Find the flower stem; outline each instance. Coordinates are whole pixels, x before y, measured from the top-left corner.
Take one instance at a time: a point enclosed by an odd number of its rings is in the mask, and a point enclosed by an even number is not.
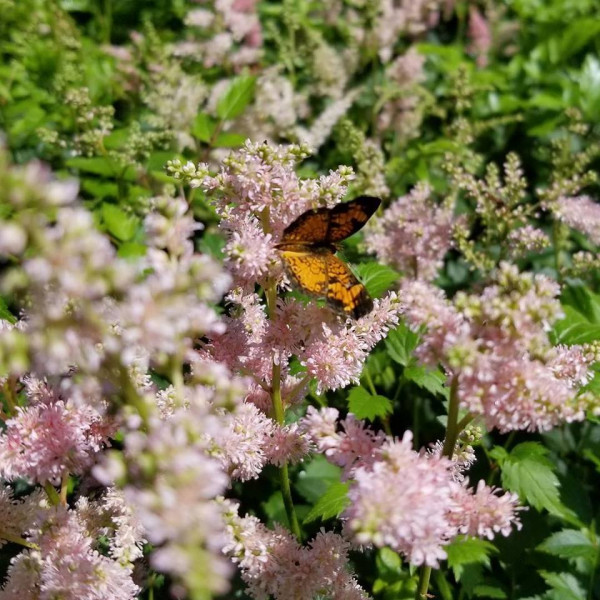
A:
[[[458,436],[460,432],[458,425],[459,402],[458,397],[458,377],[454,376],[451,383],[449,402],[446,435],[443,446],[442,455],[450,459],[452,459]]]
[[[457,439],[461,429],[458,419],[459,409],[458,386],[458,376],[455,375],[452,379],[451,383],[449,401],[446,434],[443,446],[442,455],[452,460]],[[422,566],[420,570],[419,583],[415,596],[415,600],[427,600],[428,594],[428,589],[432,568],[428,566]],[[461,424],[467,425],[462,419]]]
[[[60,492],[60,504],[63,506],[67,506],[68,487],[69,479],[69,474],[65,473],[62,478]]]
[[[300,540],[301,534],[293,503],[287,463],[285,461],[279,470],[280,485],[285,509],[292,533]],[[271,399],[272,399],[273,415],[279,425],[284,425],[284,410],[281,392],[281,366],[274,357],[272,365]],[[276,286],[274,280],[265,288],[269,318],[274,320],[277,295]]]
[[[46,493],[51,504],[51,505],[56,506],[60,504],[60,497],[58,493],[54,487],[51,483],[47,482],[43,486]]]
[[[13,535],[4,531],[0,530],[0,539],[23,546],[30,549],[39,550],[39,546],[37,544],[30,542],[19,536]]]
[[[423,566],[420,571],[419,582],[417,590],[415,597],[415,600],[427,600],[428,596],[428,592],[429,582],[432,570],[432,568],[427,566]]]

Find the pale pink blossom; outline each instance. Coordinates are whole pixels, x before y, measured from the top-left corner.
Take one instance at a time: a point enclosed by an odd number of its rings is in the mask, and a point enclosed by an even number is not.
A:
[[[300,422],[300,427],[308,436],[310,440],[316,447],[318,452],[324,454],[330,462],[343,468],[346,477],[358,465],[370,464],[379,455],[379,450],[386,439],[383,432],[375,432],[367,427],[363,421],[357,419],[351,414],[339,422],[340,431],[337,431],[339,412],[333,408],[325,408],[318,411],[313,407],[308,407],[307,414]]]
[[[254,516],[239,517],[237,513],[238,507],[229,501],[222,501],[228,537],[223,550],[240,567],[242,579],[247,586],[246,591],[251,597],[260,600],[271,597],[277,600],[311,600],[320,595],[325,595],[333,600],[364,600],[368,597],[358,584],[349,569],[348,560],[349,543],[337,534],[321,530],[306,546],[302,546],[287,530],[278,525],[271,531]]]
[[[365,243],[368,250],[377,254],[379,261],[405,273],[408,277],[429,280],[434,279],[443,263],[444,256],[452,246],[452,231],[454,220],[451,208],[435,204],[431,190],[428,186],[418,186],[408,195],[400,198],[390,205],[379,218],[373,220],[367,227],[365,233]]]
[[[512,230],[508,236],[507,240],[510,257],[517,258],[522,256],[529,252],[538,252],[550,246],[550,240],[546,233],[540,229],[536,228],[531,225],[527,225],[516,229]]]
[[[552,347],[547,333],[552,324],[563,315],[558,298],[559,286],[546,276],[521,273],[513,266],[502,263],[496,275],[496,283],[486,286],[479,295],[459,292],[450,303],[438,288],[418,281],[405,283],[401,296],[406,306],[405,315],[410,325],[428,327],[415,354],[430,365],[441,363],[450,376],[456,378],[459,402],[470,412],[483,415],[487,428],[497,428],[501,431],[522,430],[548,430],[562,423],[583,420],[588,410],[596,411],[599,403],[589,393],[580,393],[581,388],[591,377],[589,368],[597,353],[585,346]]]
[[[600,245],[600,204],[594,201],[587,195],[573,197],[561,197],[552,208],[553,211],[557,217],[571,227],[587,235],[594,244]]]
[[[3,478],[10,481],[19,478],[42,484],[48,482],[59,485],[62,478],[70,473],[81,474],[94,463],[98,454],[108,443],[108,437],[115,429],[115,424],[104,414],[105,404],[98,398],[96,408],[91,400],[86,404],[78,405],[45,382],[28,377],[24,382],[29,402],[26,407],[18,407],[15,415],[7,420],[5,430],[0,436],[0,472]]]
[[[488,21],[475,5],[471,4],[469,7],[469,22],[468,35],[471,41],[468,50],[476,56],[477,65],[480,67],[486,67],[488,60],[488,54],[492,44],[492,32]]]
[[[486,538],[492,540],[498,532],[507,537],[514,529],[521,530],[521,523],[517,514],[524,508],[519,506],[518,494],[508,492],[500,493],[498,489],[487,486],[481,479],[474,491],[463,488],[461,493],[457,494],[455,498],[459,507],[454,515],[458,526],[461,533],[472,537]]]
[[[30,541],[38,545],[39,550],[26,550],[11,560],[7,579],[0,593],[0,600],[26,600],[60,598],[67,600],[135,600],[140,590],[132,579],[132,567],[130,563],[123,564],[100,554],[95,546],[95,540],[91,537],[76,511],[61,507],[40,509],[37,519],[28,536]]]

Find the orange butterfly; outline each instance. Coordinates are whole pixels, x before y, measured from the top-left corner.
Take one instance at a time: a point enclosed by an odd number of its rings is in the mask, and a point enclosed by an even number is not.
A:
[[[325,297],[332,308],[356,319],[372,311],[373,302],[365,288],[357,279],[346,264],[334,254],[338,249],[336,244],[360,230],[379,207],[381,199],[368,196],[361,196],[347,203],[339,204],[332,208],[321,208],[303,213],[284,230],[281,241],[277,246],[287,271],[303,291],[312,295]]]

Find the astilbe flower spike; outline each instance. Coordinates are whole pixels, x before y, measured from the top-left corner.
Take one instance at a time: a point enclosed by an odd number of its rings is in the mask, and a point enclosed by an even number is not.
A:
[[[412,448],[412,433],[408,430],[401,439],[390,438],[367,429],[350,415],[339,423],[343,433],[337,432],[337,411],[333,409],[316,410],[311,408],[300,424],[328,460],[343,467],[350,484],[348,495],[349,504],[341,516],[345,524],[345,533],[361,545],[388,546],[404,555],[411,564],[437,567],[446,556],[445,546],[460,534],[492,539],[497,532],[507,536],[513,528],[520,528],[518,500],[516,494],[502,493],[480,481],[475,490],[468,487],[465,476],[457,477],[457,472],[468,467],[472,461],[461,460],[460,464],[437,453],[417,453]]]
[[[420,281],[406,282],[400,295],[406,304],[406,319],[415,327],[427,326],[427,330],[417,350],[419,358],[430,365],[441,364],[450,376],[458,379],[458,398],[462,406],[475,415],[482,415],[488,428],[496,428],[503,432],[515,430],[548,430],[562,423],[583,420],[587,411],[599,412],[598,400],[592,394],[581,389],[591,378],[590,365],[597,360],[597,347],[592,344],[553,347],[548,337],[548,329],[561,315],[558,285],[546,276],[518,272],[517,267],[502,262],[496,274],[496,282],[483,290],[480,295],[460,293],[450,303],[439,289]]]

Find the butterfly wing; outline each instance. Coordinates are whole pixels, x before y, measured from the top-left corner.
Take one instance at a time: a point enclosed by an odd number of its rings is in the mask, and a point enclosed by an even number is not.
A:
[[[335,310],[356,319],[368,313],[373,308],[373,303],[364,286],[357,279],[347,265],[326,248],[308,248],[299,244],[289,246],[280,252],[287,271],[302,290],[308,294],[326,298],[329,305]]]
[[[360,283],[350,269],[345,263],[332,253],[327,253],[326,257],[328,281],[327,294],[327,302],[336,310],[357,319],[363,316],[371,311],[373,307],[373,302],[364,285]]]
[[[349,237],[361,229],[375,212],[382,201],[378,198],[369,196],[360,196],[349,202],[337,205],[331,210],[329,228],[327,234],[327,243],[334,244]]]
[[[300,243],[316,245],[323,245],[334,244],[350,236],[362,228],[376,210],[381,202],[379,198],[367,196],[360,196],[350,202],[339,204],[332,208],[323,208],[307,211],[301,215],[284,230],[280,244]]]
[[[308,247],[299,244],[297,245],[290,245],[279,252],[282,258],[287,272],[301,289],[307,294],[324,297],[327,293],[328,285],[328,277],[327,254],[332,254],[327,251],[314,251]]]

